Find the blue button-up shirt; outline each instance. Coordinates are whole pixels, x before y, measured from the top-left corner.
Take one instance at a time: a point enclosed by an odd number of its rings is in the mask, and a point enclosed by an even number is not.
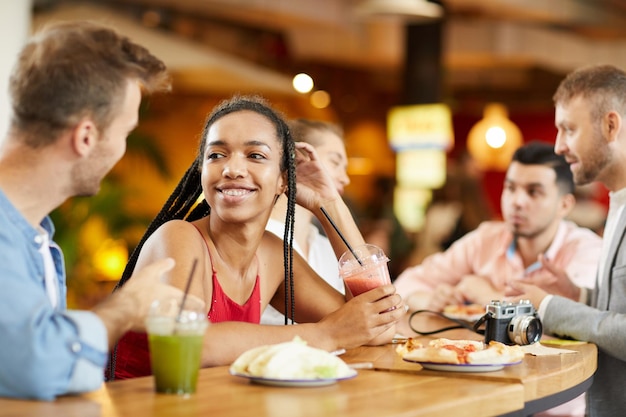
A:
[[[67,311],[66,306],[66,282],[62,250],[53,242],[50,247],[57,274],[59,293],[59,305],[54,309],[45,290],[43,258],[38,250],[44,241],[35,227],[31,226],[0,189],[0,392],[0,396],[52,400],[58,395],[96,390],[103,382],[103,369],[106,364],[108,343],[106,329],[100,318],[90,311]],[[52,222],[47,216],[40,225],[52,238],[54,233]]]

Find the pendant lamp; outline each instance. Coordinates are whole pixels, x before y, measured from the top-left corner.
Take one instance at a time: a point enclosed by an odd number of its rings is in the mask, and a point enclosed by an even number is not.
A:
[[[443,18],[444,11],[441,5],[425,0],[364,0],[355,7],[355,11],[358,16],[365,17],[390,17],[401,18],[411,21],[425,21]]]
[[[489,170],[504,171],[508,168],[512,156],[515,151],[523,142],[521,131],[508,117],[508,113],[506,108],[503,104],[497,103],[489,103],[484,110],[484,117],[472,127],[468,135],[467,142],[467,147],[470,154],[482,170]]]

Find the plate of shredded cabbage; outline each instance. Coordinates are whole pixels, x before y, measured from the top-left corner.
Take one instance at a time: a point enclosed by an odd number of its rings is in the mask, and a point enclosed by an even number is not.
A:
[[[278,344],[258,346],[242,353],[231,365],[229,371],[231,375],[246,378],[255,383],[276,386],[320,386],[333,384],[339,381],[354,378],[358,373],[351,368],[338,356],[324,350],[308,346],[306,342],[297,336],[292,341]]]

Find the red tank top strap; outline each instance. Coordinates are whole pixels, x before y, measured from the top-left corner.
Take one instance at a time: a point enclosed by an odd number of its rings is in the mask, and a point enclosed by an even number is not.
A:
[[[210,261],[212,270],[212,273],[215,277],[216,273],[216,272],[215,268],[213,264],[211,252],[209,248],[209,245],[204,236],[200,230],[195,224],[191,223],[190,224],[197,230],[206,246]]]
[[[228,296],[223,290],[217,277],[217,273],[213,263],[209,245],[198,227],[192,223],[203,239],[208,252],[212,270],[212,279],[213,289],[211,299],[211,304],[209,307],[208,318],[212,323],[216,323],[224,321],[239,321],[253,323],[260,323],[261,309],[261,289],[259,272],[259,263],[258,258],[255,253],[255,260],[257,271],[255,282],[252,292],[249,298],[243,305],[239,305]]]

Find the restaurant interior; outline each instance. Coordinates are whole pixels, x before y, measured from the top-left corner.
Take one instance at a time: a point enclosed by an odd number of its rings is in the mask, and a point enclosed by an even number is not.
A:
[[[503,176],[513,149],[529,140],[555,141],[552,95],[566,73],[585,64],[609,63],[626,69],[626,2],[620,0],[95,0],[33,0],[32,29],[51,21],[85,18],[108,22],[146,46],[169,65],[173,79],[173,93],[151,97],[142,107],[140,126],[129,138],[127,154],[106,179],[97,198],[72,198],[54,213],[59,242],[66,254],[70,307],[88,308],[107,295],[121,274],[128,255],[193,158],[205,117],[216,103],[235,94],[261,94],[288,117],[321,119],[334,122],[343,127],[349,161],[348,172],[351,182],[344,193],[369,243],[381,244],[392,256],[392,270],[420,260],[427,250],[436,250],[461,213],[477,212],[477,219],[498,218]],[[581,189],[579,221],[599,232],[605,215],[607,190],[594,185]],[[455,203],[447,218],[429,218],[429,208],[436,203]],[[500,126],[501,136],[493,143],[485,134],[493,126]],[[299,93],[295,88],[301,77],[313,84]]]

